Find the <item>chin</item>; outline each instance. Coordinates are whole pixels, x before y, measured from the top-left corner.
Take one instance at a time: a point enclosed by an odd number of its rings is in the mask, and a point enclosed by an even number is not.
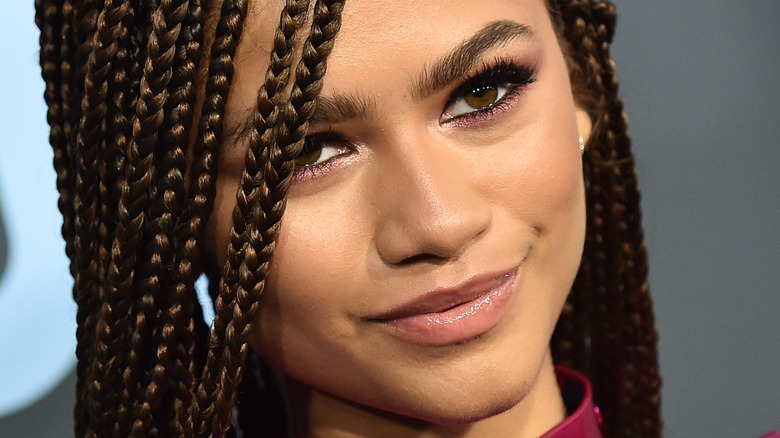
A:
[[[475,406],[470,409],[458,412],[451,412],[444,416],[439,416],[428,418],[420,418],[423,420],[432,423],[444,426],[460,426],[469,425],[501,414],[511,409],[523,400],[522,397],[500,403],[487,404],[479,406]]]
[[[527,384],[509,385],[497,386],[504,391],[498,391],[493,387],[481,394],[470,391],[465,394],[452,394],[436,398],[427,397],[426,400],[415,403],[402,403],[404,408],[396,409],[389,407],[390,412],[406,417],[443,426],[460,426],[472,424],[501,414],[510,410],[523,401],[528,394],[530,389]],[[389,408],[385,405],[384,410]]]

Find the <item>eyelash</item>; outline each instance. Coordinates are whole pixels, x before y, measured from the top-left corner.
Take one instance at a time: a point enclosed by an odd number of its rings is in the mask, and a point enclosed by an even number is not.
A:
[[[349,155],[353,149],[341,135],[329,129],[326,131],[315,134],[308,135],[305,140],[301,151],[298,156],[303,156],[306,152],[316,148],[322,149],[326,147],[333,147],[339,149],[341,152],[335,156],[321,163],[301,166],[296,165],[293,175],[293,181],[302,180],[316,177],[327,172],[338,165],[339,157],[345,155]],[[316,146],[313,149],[310,145]]]
[[[454,125],[477,123],[511,107],[515,97],[529,85],[536,81],[536,71],[534,67],[520,65],[513,60],[499,57],[489,62],[485,62],[476,73],[466,76],[462,83],[451,95],[440,118],[440,124],[456,124]],[[305,180],[317,177],[330,171],[340,165],[340,157],[351,154],[354,150],[353,146],[349,145],[342,135],[330,130],[307,136],[303,149],[299,156],[303,156],[307,150],[311,151],[311,145],[322,148],[327,147],[335,147],[343,151],[321,163],[301,166],[296,166],[293,176],[293,181]],[[507,88],[503,95],[494,102],[483,108],[472,111],[445,119],[448,109],[460,99],[476,89],[484,86],[503,86]]]
[[[532,67],[517,64],[514,60],[503,58],[496,58],[490,63],[484,63],[476,73],[467,77],[463,84],[457,88],[446,104],[440,120],[440,124],[467,124],[488,118],[501,111],[508,109],[513,102],[515,97],[529,85],[536,81],[536,70]],[[463,98],[472,91],[484,86],[504,86],[508,89],[497,101],[483,108],[447,118],[447,110],[453,106],[458,100]]]

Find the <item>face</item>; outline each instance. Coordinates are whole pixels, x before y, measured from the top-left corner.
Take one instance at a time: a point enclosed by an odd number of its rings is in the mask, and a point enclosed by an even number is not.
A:
[[[261,306],[251,339],[252,346],[282,373],[321,393],[405,416],[446,424],[472,421],[509,409],[533,390],[547,354],[550,336],[578,268],[585,234],[584,191],[578,136],[588,137],[589,118],[574,106],[565,62],[543,0],[416,2],[408,0],[356,1],[347,2],[315,116],[294,177]],[[281,4],[253,2],[237,57],[236,75],[226,116],[228,124],[238,125],[252,108],[265,71]],[[239,139],[223,146],[215,209],[209,225],[209,243],[220,266],[224,262],[236,192],[243,167],[246,144]]]

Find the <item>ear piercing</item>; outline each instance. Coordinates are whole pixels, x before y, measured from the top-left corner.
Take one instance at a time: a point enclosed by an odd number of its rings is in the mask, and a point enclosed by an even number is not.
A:
[[[580,136],[578,139],[580,153],[583,154],[584,154],[585,148],[585,143],[583,137]]]

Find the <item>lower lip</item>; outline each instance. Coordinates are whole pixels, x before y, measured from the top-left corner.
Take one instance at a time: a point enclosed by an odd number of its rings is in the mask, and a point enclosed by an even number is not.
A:
[[[472,300],[442,312],[419,314],[382,322],[394,336],[408,342],[425,346],[444,346],[460,343],[475,338],[492,330],[501,320],[507,312],[513,294],[517,273],[506,274],[505,280],[489,292]]]

